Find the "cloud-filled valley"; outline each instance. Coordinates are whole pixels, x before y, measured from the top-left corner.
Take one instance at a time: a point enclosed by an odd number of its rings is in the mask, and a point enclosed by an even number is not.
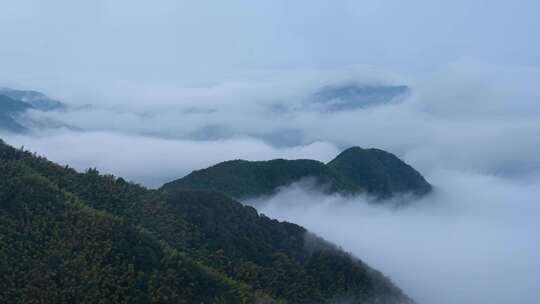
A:
[[[138,100],[80,107],[75,105],[66,110],[48,112],[29,110],[21,118],[29,124],[30,132],[22,135],[5,135],[7,140],[51,157],[58,162],[65,162],[58,154],[75,155],[70,149],[88,154],[89,161],[81,162],[72,158],[72,164],[78,168],[93,166],[112,174],[123,174],[135,181],[156,187],[155,177],[162,176],[169,178],[183,176],[192,170],[231,158],[259,159],[307,157],[324,161],[335,151],[352,146],[377,147],[397,154],[428,175],[432,169],[444,168],[500,175],[534,175],[540,168],[540,138],[535,135],[540,128],[538,101],[540,92],[531,80],[540,78],[540,71],[516,67],[497,67],[471,62],[457,62],[429,78],[411,79],[404,84],[406,77],[367,77],[372,70],[362,70],[326,73],[293,73],[287,81],[282,79],[283,73],[263,81],[244,82],[240,85],[225,84],[217,87],[190,89],[170,89],[166,97],[156,92],[154,102]],[[316,91],[328,85],[347,85],[352,83],[359,87],[384,88],[391,85],[405,84],[410,87],[410,94],[394,97],[394,101],[345,111],[321,111],[311,108]],[[142,169],[137,173],[130,171],[131,165],[121,161],[115,166],[106,165],[107,160],[113,162],[117,159],[137,159]],[[380,96],[381,101],[392,101],[386,96]],[[222,157],[213,156],[217,148]],[[149,146],[155,153],[144,151]],[[168,149],[154,149],[160,145]],[[56,145],[64,146],[61,152]],[[101,157],[109,153],[113,157]]]
[[[535,290],[540,282],[538,275],[540,270],[539,243],[536,233],[540,227],[537,218],[540,207],[537,200],[540,190],[538,180],[519,182],[488,175],[442,170],[429,178],[436,187],[435,192],[410,206],[393,207],[370,203],[366,197],[344,197],[337,195],[330,196],[312,192],[298,185],[285,188],[274,197],[249,201],[261,212],[270,217],[298,223],[327,239],[331,240],[389,276],[419,303],[507,303],[516,301],[520,303],[536,303],[539,297]]]
[[[21,119],[31,122],[29,133],[1,135],[8,143],[34,151],[62,164],[68,164],[80,170],[91,167],[154,187],[198,169],[229,159],[261,160],[279,158],[293,159],[308,158],[327,162],[343,148],[355,145],[381,148],[393,152],[418,169],[435,187],[435,193],[406,208],[390,208],[367,204],[365,197],[348,198],[311,193],[296,186],[284,189],[276,196],[255,201],[257,208],[268,216],[297,223],[352,252],[388,275],[420,303],[507,303],[519,297],[519,303],[536,303],[539,297],[532,291],[540,282],[539,240],[536,235],[540,178],[540,110],[537,105],[540,91],[529,79],[539,79],[537,70],[529,70],[524,76],[520,69],[459,63],[426,80],[411,80],[409,93],[392,102],[341,111],[321,111],[308,106],[314,91],[328,83],[321,79],[295,78],[288,83],[250,83],[192,90],[176,90],[160,104],[149,106],[143,102],[135,105],[120,103],[109,106],[98,104],[49,112],[30,110]],[[355,83],[349,73],[341,83],[363,86],[382,86],[396,82],[368,81],[361,75]],[[503,71],[507,77],[492,76],[494,71]]]
[[[309,159],[327,163],[348,147],[376,148],[391,152],[422,174],[435,190],[422,198],[398,197],[381,202],[363,195],[330,194],[300,182],[282,187],[274,195],[241,200],[269,217],[298,224],[356,256],[383,273],[419,304],[540,303],[540,220],[540,63],[538,1],[456,1],[445,3],[388,0],[375,3],[310,1],[259,3],[240,0],[209,5],[201,2],[162,0],[156,4],[137,1],[98,1],[75,5],[65,0],[45,4],[35,0],[23,0],[0,6],[6,13],[0,22],[3,45],[0,51],[0,140],[81,172],[93,168],[153,189],[198,170],[229,160]]]

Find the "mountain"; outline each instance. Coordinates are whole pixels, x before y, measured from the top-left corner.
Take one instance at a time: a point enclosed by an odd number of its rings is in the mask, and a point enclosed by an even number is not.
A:
[[[336,301],[351,303],[413,303],[410,299],[381,274],[356,258],[294,224],[269,219],[255,210],[217,192],[179,189],[165,192],[147,189],[110,175],[101,175],[93,168],[82,174],[66,166],[60,166],[29,152],[15,149],[0,141],[0,303],[88,303],[111,302],[144,303],[328,303]]]
[[[19,90],[7,88],[0,88],[0,94],[11,98],[17,100],[24,102],[30,105],[32,108],[44,111],[63,109],[65,106],[62,102],[50,98],[44,94],[40,92],[31,90]]]
[[[314,104],[318,106],[325,111],[342,111],[353,110],[388,103],[406,95],[410,91],[407,86],[362,85],[352,84],[344,84],[340,85],[326,86],[320,89],[314,94],[313,99]]]
[[[377,149],[364,149],[357,147],[353,147],[344,151],[331,161],[327,165],[332,171],[338,173],[342,178],[347,180],[351,183],[360,187],[369,193],[375,195],[382,197],[389,197],[397,193],[411,193],[417,195],[423,195],[431,192],[431,186],[420,173],[391,153]]]
[[[323,163],[318,161],[305,159],[293,160],[276,159],[268,161],[254,161],[236,160],[223,162],[206,169],[194,171],[185,177],[163,185],[162,189],[166,191],[172,191],[176,189],[207,189],[222,192],[236,198],[242,198],[266,195],[270,195],[274,193],[278,187],[285,186],[303,179],[311,177],[313,182],[320,186],[328,185],[331,191],[336,191],[350,188],[340,178]]]
[[[0,130],[5,130],[13,132],[21,132],[26,129],[18,120],[17,118],[20,114],[29,109],[33,109],[43,111],[57,110],[66,108],[64,104],[48,97],[42,93],[36,91],[26,90],[18,90],[6,88],[0,88]]]
[[[19,131],[24,130],[24,127],[17,121],[16,116],[19,114],[32,107],[32,106],[22,101],[13,99],[7,96],[0,95],[0,130]]]
[[[431,186],[416,170],[402,161],[393,154],[377,149],[365,149],[354,147],[344,151],[328,164],[313,160],[287,160],[279,159],[267,161],[253,161],[237,160],[223,162],[205,169],[194,171],[186,176],[163,185],[161,189],[167,192],[182,189],[204,189],[218,191],[240,199],[274,194],[281,187],[304,180],[309,181],[313,187],[331,193],[339,192],[344,193],[366,193],[379,198],[388,198],[395,194],[410,193],[417,195],[423,195],[431,191]]]

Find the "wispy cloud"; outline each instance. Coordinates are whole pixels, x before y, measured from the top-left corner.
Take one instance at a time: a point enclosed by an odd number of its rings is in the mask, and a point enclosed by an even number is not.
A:
[[[386,205],[370,205],[364,197],[346,198],[335,195],[330,196],[308,191],[297,185],[285,188],[274,197],[249,202],[268,216],[301,224],[319,235],[334,242],[390,276],[401,287],[419,303],[464,304],[486,303],[501,304],[515,302],[533,304],[539,302],[540,296],[534,291],[540,283],[540,261],[538,257],[540,239],[537,235],[540,225],[536,216],[540,210],[537,199],[540,195],[540,178],[519,182],[490,175],[441,170],[429,177],[437,188],[433,194],[407,207],[391,208]]]

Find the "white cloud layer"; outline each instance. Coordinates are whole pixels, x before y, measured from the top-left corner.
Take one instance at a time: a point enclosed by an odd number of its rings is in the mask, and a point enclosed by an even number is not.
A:
[[[285,158],[293,159],[300,158],[318,159],[322,161],[328,161],[340,151],[334,145],[323,142],[315,142],[309,145],[284,148],[276,148],[260,140],[252,138],[237,138],[209,141],[175,140],[110,132],[76,132],[65,130],[61,130],[53,133],[42,133],[30,137],[23,135],[3,135],[8,139],[8,143],[17,147],[23,146],[27,149],[35,152],[61,164],[65,164],[80,170],[94,167],[103,172],[127,178],[133,181],[145,184],[150,187],[159,187],[164,183],[185,175],[194,170],[206,167],[222,161],[240,158],[250,160]]]
[[[435,193],[409,207],[393,209],[385,206],[367,204],[365,197],[345,198],[338,196],[329,196],[308,192],[301,187],[294,186],[284,189],[277,196],[252,202],[260,211],[268,216],[297,223],[341,246],[388,275],[420,304],[429,303],[452,304],[456,303],[467,304],[487,303],[494,304],[518,303],[529,304],[539,303],[540,296],[536,289],[540,284],[540,243],[538,215],[540,211],[538,200],[540,193],[540,178],[522,182],[518,182],[493,176],[455,171],[440,171],[429,177],[437,188]]]
[[[280,149],[307,146],[321,141],[340,148],[356,145],[381,148],[397,154],[425,173],[438,168],[455,169],[508,176],[534,174],[540,167],[540,89],[534,82],[540,78],[540,70],[532,67],[495,66],[468,59],[455,62],[443,70],[424,76],[400,77],[386,73],[374,73],[372,68],[358,67],[343,72],[329,71],[314,71],[288,74],[283,72],[257,80],[231,83],[205,88],[142,88],[140,99],[128,94],[128,101],[77,108],[66,111],[48,112],[31,111],[26,116],[36,123],[35,134],[38,138],[54,133],[54,128],[48,132],[44,126],[67,126],[72,129],[90,132],[93,138],[110,133],[136,139],[154,138],[154,143],[190,142],[195,141],[231,143],[229,150],[237,151],[237,158],[246,154],[244,146],[234,144],[237,138],[252,138]],[[362,84],[411,84],[411,95],[401,102],[350,111],[326,112],[315,111],[309,106],[317,89],[326,85],[352,82]],[[104,149],[103,153],[113,153],[107,148],[111,136],[102,138],[103,145],[95,145],[96,140],[87,142],[90,151]],[[31,135],[26,141],[26,146],[47,154],[58,153],[41,149]],[[173,176],[169,168],[164,168],[167,177],[179,177],[187,172],[180,170]],[[182,153],[183,159],[188,163],[199,154]],[[315,159],[328,159],[328,154],[312,155]],[[153,156],[149,155],[140,161],[151,164]],[[167,157],[176,158],[182,151],[176,150]],[[127,177],[141,181],[140,175]],[[128,173],[132,171],[122,169],[116,173]],[[150,96],[155,96],[155,102],[151,102]],[[217,161],[226,157],[213,157]],[[192,164],[182,168],[193,168]]]
[[[347,199],[337,196],[324,196],[293,187],[258,204],[261,211],[270,216],[298,223],[351,251],[393,278],[397,284],[421,303],[539,303],[540,297],[534,288],[540,285],[539,232],[537,199],[540,194],[540,87],[534,84],[540,79],[540,71],[534,67],[495,66],[468,59],[449,64],[446,68],[423,76],[403,77],[388,74],[368,77],[372,69],[357,68],[343,72],[305,72],[288,75],[281,73],[256,80],[230,83],[206,88],[144,88],[139,100],[132,94],[127,100],[58,112],[29,112],[27,117],[34,122],[28,135],[2,134],[8,143],[35,151],[63,164],[68,164],[82,170],[90,166],[154,187],[198,169],[229,159],[260,160],[278,158],[308,158],[329,162],[342,148],[354,145],[382,148],[397,154],[420,171],[437,189],[436,193],[408,208],[395,210],[366,204],[363,198]],[[314,91],[324,85],[352,82],[363,84],[411,84],[411,93],[404,101],[350,111],[333,112],[315,111],[307,105]],[[154,94],[156,103],[148,101]]]

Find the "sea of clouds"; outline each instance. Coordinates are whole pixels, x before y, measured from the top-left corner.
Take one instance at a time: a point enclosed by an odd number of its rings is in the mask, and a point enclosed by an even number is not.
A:
[[[348,198],[311,192],[298,185],[282,189],[276,196],[248,202],[269,216],[297,223],[350,251],[390,277],[419,303],[539,303],[540,297],[534,287],[540,286],[539,222],[540,166],[540,70],[531,67],[495,66],[469,59],[461,59],[433,72],[412,76],[400,76],[367,67],[355,67],[345,70],[279,71],[205,87],[131,86],[117,87],[123,98],[96,101],[89,105],[66,100],[71,107],[66,110],[49,112],[29,111],[21,119],[31,131],[24,134],[0,134],[7,143],[36,152],[62,164],[67,164],[81,170],[91,167],[153,187],[224,160],[236,159],[261,160],[280,158],[308,158],[328,162],[346,147],[355,146],[380,148],[395,154],[420,171],[435,187],[434,193],[406,207],[396,208],[368,203],[365,197]],[[368,86],[408,85],[411,93],[403,100],[347,111],[321,111],[310,106],[311,97],[321,86],[351,84]]]

